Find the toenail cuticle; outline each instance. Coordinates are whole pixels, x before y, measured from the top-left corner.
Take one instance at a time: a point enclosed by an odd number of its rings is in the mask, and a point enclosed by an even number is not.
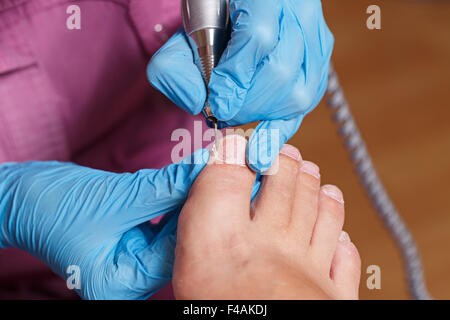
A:
[[[342,242],[351,242],[351,241],[350,237],[348,233],[344,231],[341,231],[341,233],[339,237],[339,241]]]
[[[300,170],[316,178],[316,179],[320,179],[320,171],[319,167],[315,164],[309,161],[303,161],[301,166]]]
[[[285,144],[280,151],[280,153],[297,161],[301,161],[301,155],[298,149],[291,145],[287,144]]]
[[[321,190],[329,197],[343,204],[344,202],[343,195],[341,191],[336,187],[329,185],[324,185]]]

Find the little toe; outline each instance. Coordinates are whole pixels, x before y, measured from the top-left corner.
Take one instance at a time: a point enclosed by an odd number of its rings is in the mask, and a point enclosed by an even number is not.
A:
[[[341,299],[358,299],[358,294],[361,271],[361,260],[357,248],[351,241],[349,236],[346,232],[342,231],[336,249],[333,259],[330,274],[330,276],[336,286]]]

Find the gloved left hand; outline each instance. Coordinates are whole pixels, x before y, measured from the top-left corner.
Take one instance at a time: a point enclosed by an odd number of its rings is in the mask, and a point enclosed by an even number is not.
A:
[[[235,126],[256,121],[261,121],[249,141],[247,152],[247,162],[252,169],[258,172],[266,171],[276,158],[279,150],[297,131],[305,115],[317,106],[326,91],[329,65],[333,47],[334,39],[324,19],[320,0],[230,0],[230,13],[232,25],[231,39],[218,65],[213,71],[209,85],[211,110],[216,117],[228,126]],[[206,88],[184,33],[179,31],[155,54],[148,66],[148,77],[152,85],[185,110],[193,114],[201,113],[206,97]],[[264,138],[271,132],[278,133],[278,142]]]
[[[118,174],[91,169],[69,163],[49,162],[11,163],[0,165],[0,247],[16,247],[27,251],[49,265],[53,271],[65,279],[79,271],[79,288],[77,292],[82,298],[95,299],[145,299],[169,282],[172,274],[178,210],[184,203],[192,183],[207,161],[210,154],[205,150],[200,150],[178,164],[170,165],[160,170],[141,170],[133,174]],[[148,220],[170,212],[158,225],[151,225]]]

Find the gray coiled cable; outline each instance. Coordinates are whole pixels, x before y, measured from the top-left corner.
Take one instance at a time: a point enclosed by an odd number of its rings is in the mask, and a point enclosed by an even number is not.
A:
[[[330,66],[328,89],[327,90],[328,100],[327,102],[333,113],[333,117],[338,127],[339,133],[343,140],[352,162],[357,175],[379,216],[383,221],[401,252],[406,271],[407,280],[412,298],[422,300],[426,300],[431,299],[425,284],[423,269],[419,253],[411,233],[405,223],[402,219],[388,195],[375,169],[371,158],[350,110],[337,76],[333,66]]]

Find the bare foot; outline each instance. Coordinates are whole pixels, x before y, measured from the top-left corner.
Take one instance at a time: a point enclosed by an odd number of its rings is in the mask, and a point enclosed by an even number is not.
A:
[[[207,166],[197,179],[180,216],[173,282],[175,294],[178,299],[357,299],[360,276],[360,258],[356,248],[342,228],[344,220],[344,208],[342,192],[336,187],[330,185],[320,186],[319,166],[307,161],[302,161],[299,151],[290,145],[285,145],[279,158],[279,168],[276,174],[263,177],[261,188],[256,198],[250,203],[252,188],[256,175],[244,165],[246,141],[242,137],[233,135],[225,137],[215,160]]]

